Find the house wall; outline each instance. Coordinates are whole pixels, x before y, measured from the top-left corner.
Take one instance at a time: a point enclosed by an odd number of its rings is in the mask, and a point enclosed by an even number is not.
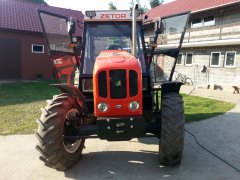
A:
[[[182,62],[176,66],[174,77],[175,78],[179,72],[180,73],[189,77],[193,80],[195,84],[216,84],[224,86],[231,85],[240,78],[240,46],[219,46],[221,47],[188,48],[184,48],[181,52],[183,55]],[[236,52],[235,63],[235,67],[226,67],[225,64],[226,51],[232,51]],[[211,59],[211,52],[220,52],[221,54],[220,59],[220,63],[219,67],[211,67],[210,63]],[[169,57],[165,57],[164,64],[163,66],[164,70],[165,76],[169,76],[170,72],[169,70],[172,68],[173,63],[173,59]],[[186,65],[186,53],[193,53],[193,61],[191,65]],[[204,64],[207,68],[206,72],[201,72],[201,69]]]
[[[185,35],[183,47],[181,51],[183,56],[181,64],[176,66],[173,80],[179,72],[180,73],[189,77],[194,81],[195,85],[202,84],[216,84],[227,87],[238,82],[240,85],[240,40],[235,43],[231,43],[235,40],[240,39],[240,3],[231,6],[227,6],[223,8],[196,13],[191,15],[190,20],[188,24],[188,28]],[[159,77],[159,80],[169,77],[174,61],[171,57],[166,57],[159,56],[154,58],[158,59],[157,60],[157,64],[158,68],[162,69],[164,73],[158,73]],[[192,19],[198,18],[202,18],[214,15],[215,19],[215,25],[195,28],[191,28]],[[164,39],[168,45],[174,44],[179,41],[180,34],[171,34],[167,36],[162,40],[160,35],[158,40],[159,44],[163,44]],[[227,51],[232,51],[236,52],[235,61],[235,66],[230,68],[225,66],[225,59]],[[210,65],[212,52],[220,52],[220,62],[218,67],[214,67]],[[193,53],[193,61],[191,65],[186,65],[186,53]],[[199,71],[204,64],[208,69],[204,72]],[[151,36],[150,28],[146,28],[146,32],[147,36]],[[208,42],[215,42],[215,45],[209,45]],[[224,41],[228,40],[228,45]],[[195,43],[194,47],[191,45]],[[147,41],[150,38],[146,38]],[[150,69],[153,71],[153,68]]]
[[[224,7],[202,12],[191,14],[190,20],[188,26],[189,30],[191,27],[191,23],[192,19],[199,18],[203,18],[208,16],[212,16],[212,14],[215,18],[215,24],[216,26],[220,25],[224,25],[232,23],[240,22],[240,13],[239,9],[240,7],[240,3],[236,3],[236,4],[230,6],[226,6]]]
[[[200,13],[192,14],[190,20],[188,24],[188,29],[186,32],[184,41],[185,43],[190,42],[204,41],[215,40],[227,39],[236,38],[240,38],[240,11],[239,13],[240,4],[236,4],[236,5],[228,7],[216,9],[214,10],[202,12]],[[204,19],[202,18],[207,17],[210,16],[214,16],[215,18],[215,25],[211,26],[204,26],[196,28],[192,28],[191,26],[193,18],[194,19],[199,18]]]
[[[45,79],[52,79],[53,77],[52,65],[50,61],[50,58],[47,52],[47,48],[43,35],[40,33],[22,32],[1,30],[0,33],[0,40],[2,39],[6,40],[8,39],[12,39],[19,40],[21,44],[21,73],[21,77],[19,77],[19,79],[28,80],[33,80],[37,78],[37,76],[42,76],[44,80]],[[44,53],[32,53],[32,44],[44,45]],[[9,53],[11,53],[11,49],[9,49]]]

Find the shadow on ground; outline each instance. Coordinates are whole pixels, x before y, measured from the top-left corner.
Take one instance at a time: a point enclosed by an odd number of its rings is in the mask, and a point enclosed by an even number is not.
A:
[[[121,178],[127,179],[134,176],[136,179],[141,178],[147,179],[154,176],[159,175],[159,177],[167,177],[171,176],[167,171],[168,167],[160,166],[158,163],[158,153],[156,152],[144,151],[140,152],[118,151],[105,151],[99,152],[94,153],[84,154],[83,158],[73,167],[65,172],[65,176],[69,178],[76,179],[109,179],[123,179]],[[180,167],[172,167],[171,170],[176,169],[176,170]]]
[[[159,139],[157,138],[138,138],[138,142],[141,143],[149,145],[159,145]]]

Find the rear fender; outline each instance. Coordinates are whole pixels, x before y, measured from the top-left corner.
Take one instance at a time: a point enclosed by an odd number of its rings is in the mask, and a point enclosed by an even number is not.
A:
[[[161,85],[162,93],[164,94],[171,93],[175,93],[179,94],[180,89],[183,84],[184,83],[179,82],[175,82],[169,81],[170,82],[165,82]]]
[[[83,108],[84,112],[88,112],[86,111],[87,109],[85,103],[85,99],[84,97],[78,88],[72,85],[66,84],[52,84],[49,86],[54,87],[60,89],[62,93],[66,93],[70,94],[74,96],[74,99],[77,104],[80,108]]]

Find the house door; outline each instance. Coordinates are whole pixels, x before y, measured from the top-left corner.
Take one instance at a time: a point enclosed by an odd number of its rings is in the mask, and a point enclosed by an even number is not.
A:
[[[0,39],[0,79],[20,79],[21,77],[21,44],[20,40],[12,39]]]

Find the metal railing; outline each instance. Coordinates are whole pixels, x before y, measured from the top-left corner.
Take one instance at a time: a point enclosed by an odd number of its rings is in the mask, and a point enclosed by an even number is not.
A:
[[[240,38],[240,22],[236,23],[234,23],[223,25],[212,26],[196,28],[187,29],[184,39],[183,43],[197,42],[213,40],[220,40],[235,39]],[[165,35],[159,36],[158,43],[159,45],[164,44],[174,44],[178,42],[179,42],[180,37],[180,33],[173,33]],[[151,36],[146,36],[145,38],[147,42],[154,37],[150,35]]]

